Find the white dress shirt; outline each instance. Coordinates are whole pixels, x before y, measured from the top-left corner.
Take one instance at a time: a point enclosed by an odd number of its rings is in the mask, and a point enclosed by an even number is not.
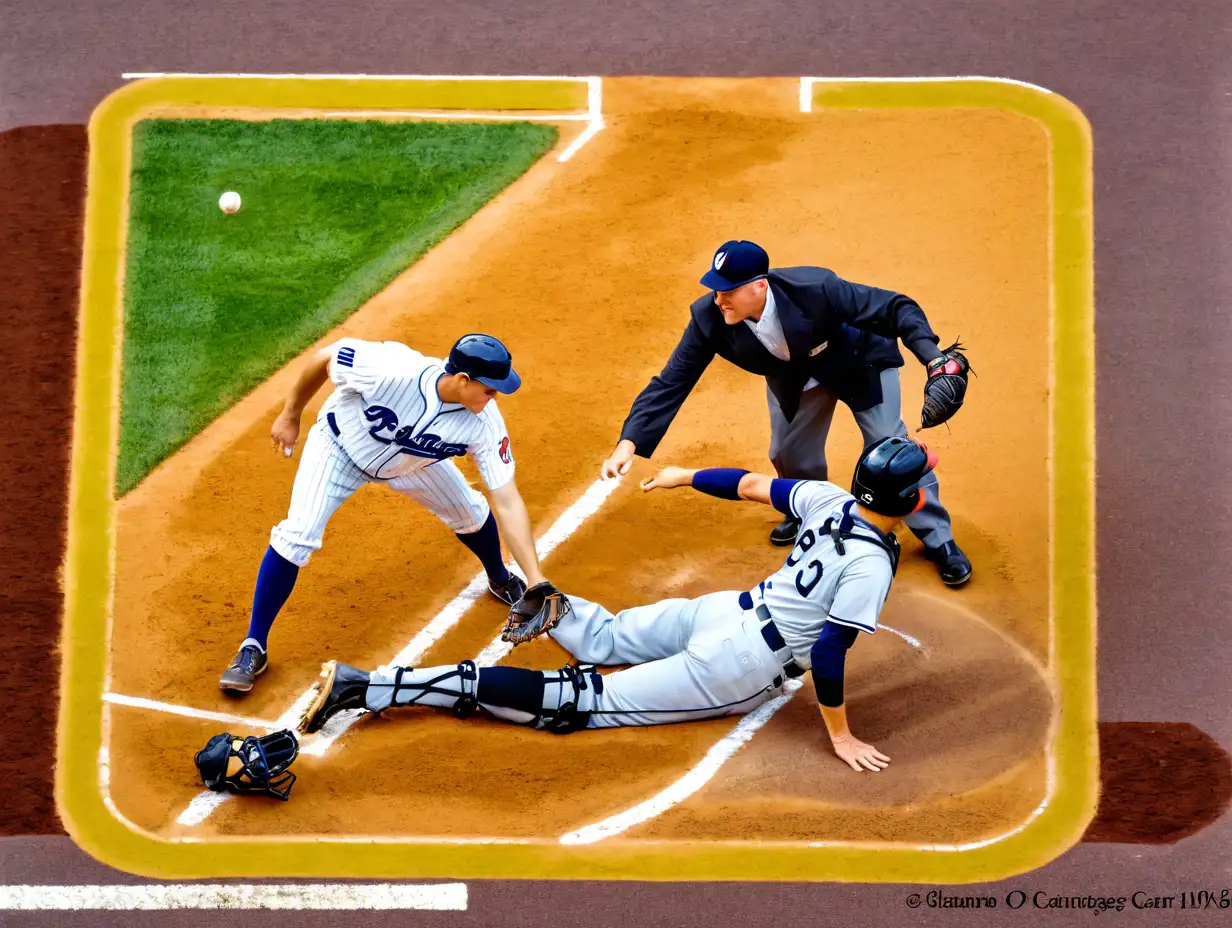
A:
[[[785,362],[790,361],[790,353],[783,329],[778,317],[773,290],[767,285],[766,294],[766,302],[760,320],[746,319],[744,321],[767,350],[777,358]],[[807,391],[819,385],[815,379],[810,378],[803,389]]]

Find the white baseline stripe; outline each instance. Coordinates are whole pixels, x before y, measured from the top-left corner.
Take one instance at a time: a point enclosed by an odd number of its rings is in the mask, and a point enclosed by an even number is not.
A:
[[[176,909],[384,910],[407,909],[465,911],[468,906],[467,886],[462,883],[423,884],[321,884],[301,883],[278,885],[170,884],[152,885],[81,885],[69,886],[23,885],[0,886],[0,910],[133,910],[162,911]]]
[[[791,697],[802,685],[800,680],[789,680],[784,687],[784,694],[762,705],[741,720],[730,733],[713,746],[698,764],[683,777],[653,797],[623,812],[565,835],[559,839],[562,844],[590,844],[623,832],[634,826],[657,816],[695,793],[718,772],[722,765],[746,744],[753,736]],[[898,636],[927,657],[927,653],[919,640],[901,631],[883,624],[878,627]],[[499,646],[510,647],[498,639],[483,652],[497,654]]]
[[[731,732],[713,746],[698,764],[684,776],[653,797],[621,813],[564,835],[559,840],[561,844],[570,845],[590,844],[621,833],[628,829],[660,814],[694,794],[708,782],[727,760],[743,747],[753,736],[792,696],[802,685],[797,678],[785,683],[783,694],[763,704],[740,720]]]
[[[121,78],[127,80],[168,77],[177,78],[249,78],[272,79],[353,80],[416,80],[497,81],[563,81],[590,82],[601,79],[594,77],[570,76],[521,75],[512,76],[500,75],[468,75],[380,74],[358,73],[347,74],[301,73],[207,72],[122,72]]]
[[[187,707],[141,698],[112,693],[106,693],[103,698],[105,702],[135,708],[156,711],[188,717],[214,721],[226,724],[236,724],[273,731],[280,727],[276,722]]]
[[[420,118],[428,120],[498,121],[519,122],[525,121],[538,122],[576,122],[589,121],[592,117],[583,113],[568,113],[521,115],[513,110],[498,112],[429,110],[423,111],[397,110],[345,110],[323,109],[331,118],[352,117],[383,117]],[[225,109],[248,109],[252,108],[265,109],[261,107],[225,107]],[[291,109],[313,109],[311,106]]]
[[[460,619],[462,615],[487,588],[486,575],[481,572],[389,663],[393,666],[413,666],[440,637]],[[569,506],[537,542],[536,549],[541,561],[576,531],[585,520],[596,513],[621,482],[621,477],[607,480],[596,480],[575,503]],[[302,753],[320,756],[365,713],[358,711],[341,712],[327,723],[314,741],[302,749]],[[501,657],[513,647],[497,638],[479,656],[477,663],[484,664],[485,657],[500,647],[506,648]]]
[[[584,520],[595,514],[623,478],[618,477],[610,480],[596,480],[576,503],[563,513],[557,521],[542,538],[537,547],[542,559],[575,532]],[[513,645],[502,640],[498,637],[481,651],[475,662],[481,666],[492,666],[512,650]]]
[[[389,663],[396,665],[414,665],[462,616],[487,589],[486,575],[481,572],[430,621]],[[542,561],[578,528],[584,520],[595,513],[621,482],[621,478],[595,481],[576,502],[569,506],[535,545]],[[303,754],[322,755],[363,713],[343,712],[330,721],[313,741],[300,749]],[[229,794],[202,791],[190,803],[177,819],[178,825],[198,826],[229,798]],[[292,727],[312,697],[313,691],[309,688],[277,719],[276,728]]]

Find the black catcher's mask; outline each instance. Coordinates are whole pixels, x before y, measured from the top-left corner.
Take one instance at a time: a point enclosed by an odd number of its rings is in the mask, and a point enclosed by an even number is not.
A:
[[[286,802],[296,778],[289,768],[298,755],[298,742],[292,730],[285,729],[261,737],[249,736],[241,739],[229,733],[223,733],[213,736],[204,748],[195,755],[195,762],[205,786],[212,791],[222,791],[229,788],[237,793],[264,792]]]

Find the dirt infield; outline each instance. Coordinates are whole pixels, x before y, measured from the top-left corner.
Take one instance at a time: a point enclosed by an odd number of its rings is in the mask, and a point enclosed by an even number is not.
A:
[[[1049,720],[1047,543],[1048,195],[1046,138],[1030,120],[993,110],[798,113],[796,81],[688,81],[625,79],[606,82],[606,128],[569,165],[542,163],[345,325],[347,334],[401,339],[438,356],[460,331],[488,330],[508,340],[527,387],[501,404],[512,433],[520,488],[541,531],[592,483],[632,398],[667,357],[698,287],[695,281],[717,242],[739,235],[764,243],[776,264],[823,263],[850,278],[903,290],[918,299],[943,340],[962,335],[981,376],[952,432],[929,435],[941,458],[942,492],[978,574],[967,589],[946,591],[910,539],[884,622],[919,639],[920,649],[885,631],[852,652],[850,701],[853,724],[895,759],[886,776],[850,776],[828,750],[808,697],[795,698],[702,792],[628,836],[960,841],[996,835],[1020,824],[1046,793],[1042,747]],[[271,636],[272,670],[240,705],[221,698],[215,682],[244,629],[251,587],[270,526],[284,513],[294,466],[268,452],[267,429],[285,371],[146,479],[119,507],[112,687],[121,694],[262,718],[276,718],[330,656],[363,666],[387,661],[467,582],[475,567],[432,516],[374,487],[362,491],[337,514]],[[640,802],[678,779],[734,724],[729,720],[643,731],[594,732],[561,739],[492,723],[423,713],[364,722],[323,758],[303,757],[295,802],[226,804],[193,834],[348,833],[551,838]],[[782,559],[764,540],[775,514],[684,493],[642,498],[631,478],[546,564],[555,583],[613,607],[754,584]],[[186,759],[220,725],[117,706],[111,710],[113,798],[126,817],[157,834],[180,833],[173,820],[196,791]],[[761,381],[717,361],[680,414],[654,463],[727,464],[765,470],[767,423]],[[491,642],[503,617],[494,603],[480,603],[431,649],[424,663],[455,662]],[[849,416],[840,414],[829,444],[834,480],[845,483],[860,442]],[[536,642],[510,655],[516,665],[556,667],[566,658],[552,642]],[[914,419],[923,373],[912,359],[903,374],[906,418]],[[1022,337],[1010,344],[1001,335],[1009,317]]]

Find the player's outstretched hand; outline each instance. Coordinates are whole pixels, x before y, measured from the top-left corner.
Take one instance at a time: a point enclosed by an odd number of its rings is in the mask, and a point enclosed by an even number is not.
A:
[[[630,470],[635,452],[635,446],[633,442],[628,440],[621,440],[612,453],[601,466],[600,475],[602,479],[608,479],[627,474]]]
[[[879,751],[871,745],[863,742],[853,736],[849,735],[841,740],[832,741],[833,747],[837,755],[857,772],[862,772],[866,769],[877,772],[889,765],[890,758]]]
[[[292,453],[299,434],[300,425],[298,416],[293,416],[285,410],[278,415],[271,429],[271,437],[276,449],[281,450],[285,456],[290,457]]]
[[[667,489],[690,485],[695,471],[678,467],[666,467],[653,476],[640,482],[640,487],[645,493],[657,488]]]

